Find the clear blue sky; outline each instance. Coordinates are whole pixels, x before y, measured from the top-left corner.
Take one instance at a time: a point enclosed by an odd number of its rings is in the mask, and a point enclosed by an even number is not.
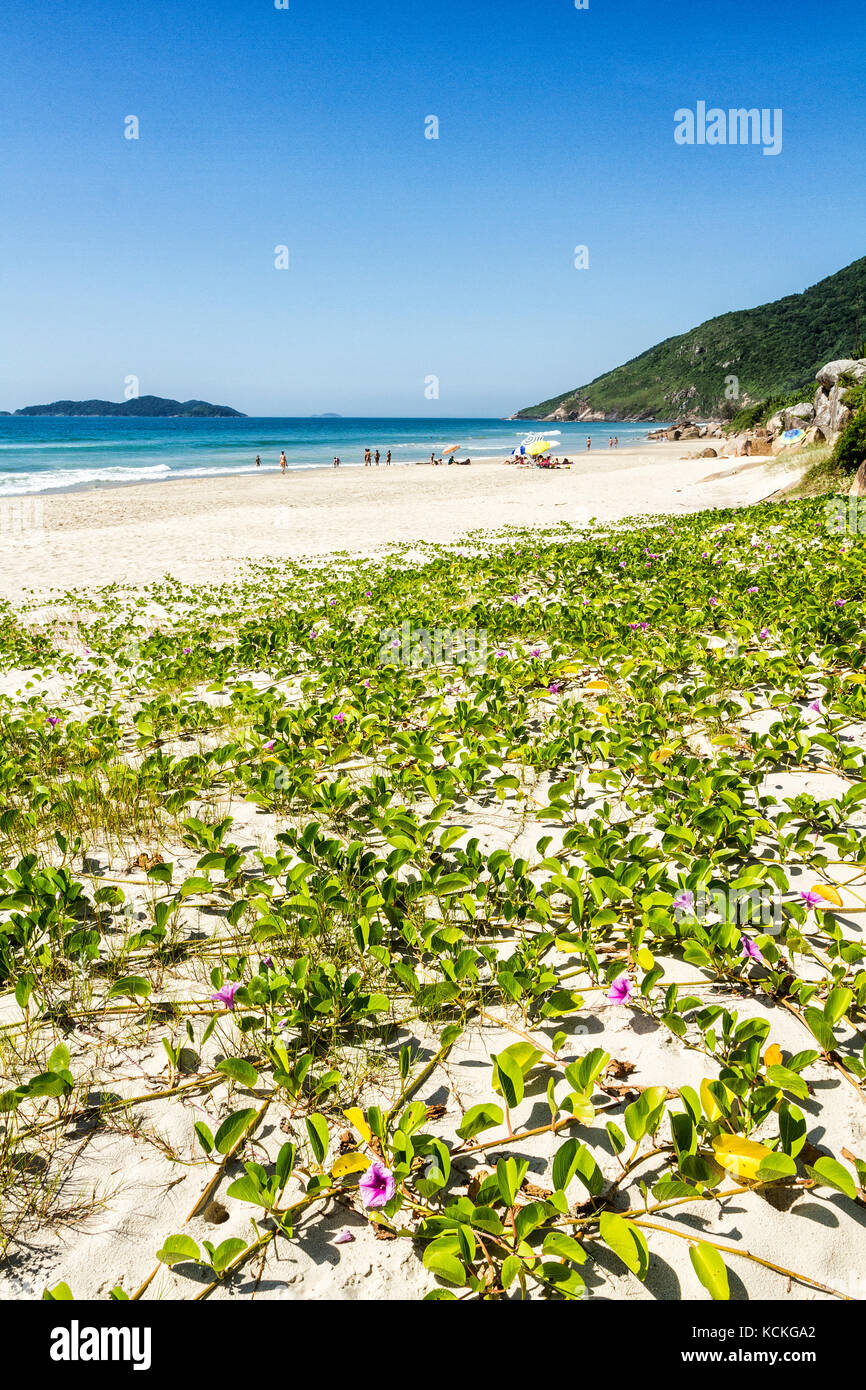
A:
[[[794,293],[866,253],[866,102],[862,0],[727,0],[591,0],[586,11],[565,0],[293,0],[288,11],[259,0],[4,0],[0,76],[0,291],[1,409],[67,397],[122,398],[126,375],[139,376],[141,393],[204,398],[257,414],[501,415],[574,386],[715,314]],[[784,146],[775,159],[752,147],[682,147],[674,143],[674,111],[703,100],[710,105],[783,108]],[[274,269],[274,246],[290,247],[291,269]],[[590,269],[573,268],[575,245],[589,246]],[[123,138],[127,115],[140,118],[140,140]],[[439,400],[424,399],[426,376],[440,377]],[[440,119],[439,141],[423,138],[428,114]]]

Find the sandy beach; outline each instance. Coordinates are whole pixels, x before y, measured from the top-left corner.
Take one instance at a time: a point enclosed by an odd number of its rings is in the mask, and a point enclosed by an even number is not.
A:
[[[11,514],[0,562],[0,596],[13,599],[28,591],[153,582],[168,573],[185,583],[229,578],[246,559],[296,557],[340,551],[368,553],[389,545],[417,541],[450,542],[476,529],[497,530],[511,526],[583,525],[593,517],[604,522],[665,511],[674,514],[759,502],[795,475],[802,464],[773,460],[755,468],[755,460],[697,458],[698,449],[679,443],[659,443],[581,454],[570,469],[550,470],[492,462],[470,465],[327,469],[178,481],[9,500],[2,505]],[[25,525],[14,524],[20,511]]]

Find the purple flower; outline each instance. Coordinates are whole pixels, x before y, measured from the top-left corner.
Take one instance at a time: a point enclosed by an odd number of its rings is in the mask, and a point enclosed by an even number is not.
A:
[[[274,963],[271,957],[267,956],[261,959],[261,963],[265,968],[270,970],[274,968]]]
[[[530,658],[537,658],[541,657],[541,648],[533,648],[529,653]]]
[[[52,728],[56,727],[59,722],[59,717],[49,716],[47,721]]]
[[[345,719],[345,715],[341,712],[334,716],[334,722],[340,725],[344,723]]]
[[[715,597],[711,597],[709,600],[709,605],[713,607],[719,605],[719,599]]]
[[[364,596],[368,598],[372,597],[372,591],[365,591],[365,595]]]
[[[759,591],[757,586],[752,586],[747,589],[747,594],[754,594]]]
[[[495,652],[495,658],[505,658],[508,656],[508,652],[503,649]]]
[[[316,629],[311,629],[310,633],[310,637],[314,639],[316,638],[318,634]]]
[[[834,602],[835,606],[840,609],[845,606],[846,600],[837,598]]]
[[[396,1188],[396,1184],[393,1174],[379,1160],[374,1160],[370,1166],[362,1176],[359,1183],[359,1188],[364,1205],[368,1208],[382,1208],[393,1198]]]
[[[362,685],[366,688],[370,688],[371,683],[369,679],[365,679],[362,683]]]
[[[562,682],[551,682],[548,688],[549,693],[554,694],[558,693],[562,688]]]
[[[808,706],[809,710],[814,712],[820,715],[822,712],[820,701],[820,699],[817,699]]]
[[[224,1004],[227,1010],[234,1011],[234,998],[236,993],[240,987],[240,983],[227,983],[219,990],[210,996],[212,1001]]]
[[[192,650],[191,648],[187,647],[186,646],[183,650],[183,654],[188,655],[186,654],[191,654]]]
[[[770,636],[770,632],[768,628],[765,627],[760,630],[759,637],[762,640],[767,640]]]
[[[753,960],[759,962],[763,962],[763,957],[754,942],[748,937],[744,935],[741,941],[741,947],[744,957],[748,960]]]
[[[810,890],[808,891],[802,891],[798,894],[808,908],[812,909],[824,905],[821,896]]]
[[[355,1237],[348,1228],[343,1228],[336,1237],[333,1242],[334,1245],[340,1245],[355,1242]]]
[[[276,741],[272,740],[264,745],[264,749],[269,750],[273,750]]]
[[[695,901],[693,892],[690,890],[683,890],[674,898],[672,906],[677,910],[692,912],[694,908]]]
[[[624,974],[613,982],[610,991],[606,997],[611,1002],[615,1004],[627,1004],[633,993],[633,987],[627,975]]]

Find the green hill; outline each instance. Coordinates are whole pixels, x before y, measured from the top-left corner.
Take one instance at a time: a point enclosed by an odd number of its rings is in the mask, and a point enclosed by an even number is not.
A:
[[[850,357],[864,336],[866,325],[866,256],[809,289],[757,308],[731,312],[710,320],[684,334],[670,338],[588,384],[521,411],[515,418],[544,418],[561,409],[563,418],[580,418],[586,410],[610,420],[668,420],[687,415],[696,418],[731,416],[745,405],[774,396],[786,396],[802,387],[811,398],[816,370],[831,360]],[[738,401],[725,397],[726,378],[736,375],[739,385]]]
[[[81,416],[114,417],[132,416],[136,417],[207,418],[221,417],[244,418],[242,413],[228,407],[197,400],[182,402],[154,396],[142,396],[116,403],[102,400],[72,401],[66,400],[22,408],[13,412],[19,416]]]

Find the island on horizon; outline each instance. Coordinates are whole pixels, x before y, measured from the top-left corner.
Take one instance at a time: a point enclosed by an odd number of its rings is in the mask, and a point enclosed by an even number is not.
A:
[[[97,399],[81,401],[61,400],[49,404],[29,406],[15,411],[14,416],[157,417],[186,418],[247,418],[244,413],[229,407],[198,400],[179,401],[147,395],[116,403]]]

